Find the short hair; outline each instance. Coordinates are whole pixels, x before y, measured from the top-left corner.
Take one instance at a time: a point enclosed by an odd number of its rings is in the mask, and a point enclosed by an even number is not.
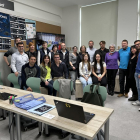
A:
[[[116,47],[115,44],[111,44],[110,43],[109,48],[112,46],[114,46],[114,49]]]
[[[99,44],[102,43],[102,44],[106,44],[106,42],[104,41],[100,41]]]
[[[19,42],[16,44],[18,48],[18,45],[24,45],[23,42]]]
[[[63,44],[67,45],[63,42],[62,41],[61,45]]]
[[[72,47],[73,51],[75,47],[76,48],[79,49],[77,48],[79,47],[76,46]]]
[[[57,47],[58,49],[57,45],[53,45],[52,49],[53,51],[54,47]]]
[[[92,42],[93,43],[94,43],[91,39],[88,43]]]
[[[34,46],[34,43],[30,42],[29,44],[29,48],[31,46]]]
[[[125,39],[121,42],[127,42],[128,45],[128,40]]]
[[[59,55],[60,58],[60,54],[59,53],[55,53],[54,56],[55,57],[57,55]]]
[[[44,41],[43,40],[42,45],[47,44],[47,43],[48,42]]]
[[[31,57],[35,57],[37,60],[36,56],[32,55],[30,55],[29,58],[30,61]]]
[[[136,40],[135,39],[134,44],[138,42],[140,42],[140,40]]]
[[[16,40],[18,39],[22,40],[21,39],[20,37],[16,37],[14,41],[16,43]],[[16,45],[17,45],[18,44],[16,44]]]
[[[82,47],[85,47],[85,53],[86,51],[86,46],[84,45],[83,44],[80,48],[80,52],[82,49]]]

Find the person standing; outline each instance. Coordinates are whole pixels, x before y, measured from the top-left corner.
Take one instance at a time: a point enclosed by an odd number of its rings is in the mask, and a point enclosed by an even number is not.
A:
[[[77,48],[78,50],[77,46],[75,46],[71,49],[73,49],[73,52],[69,54],[69,63],[70,65],[69,70],[71,78],[73,82],[74,88],[75,90],[75,82],[77,78],[77,63],[76,65],[78,53],[77,52]]]
[[[87,48],[87,51],[90,57],[90,61],[92,64],[93,60],[93,57],[95,53],[96,49],[97,48],[93,48],[94,44],[95,43],[91,40],[88,42],[89,48]]]
[[[123,40],[122,43],[122,49],[119,50],[119,57],[120,61],[119,72],[119,78],[120,90],[120,94],[117,96],[120,97],[124,96],[124,92],[125,90],[124,89],[125,85],[124,87],[125,83],[125,81],[127,70],[128,65],[130,58],[130,47],[128,47],[128,41],[127,40]],[[125,93],[125,97],[128,98],[128,93]]]
[[[55,62],[54,61],[54,54],[57,53],[58,53],[58,49],[57,45],[53,45],[51,55],[51,63]]]
[[[100,44],[100,49],[96,50],[94,55],[93,60],[94,61],[96,57],[96,54],[100,54],[102,58],[102,61],[105,61],[105,57],[106,53],[110,52],[108,51],[110,50],[105,47],[106,43],[105,41],[100,41],[99,46]]]
[[[79,65],[79,70],[80,78],[79,78],[83,86],[83,90],[86,85],[91,85],[92,84],[91,71],[92,71],[91,64],[88,54],[84,54],[83,57],[82,63],[81,61]]]
[[[61,43],[61,50],[59,50],[60,60],[65,63],[65,64],[67,68],[67,72],[69,76],[69,52],[66,48],[66,44],[65,43]]]
[[[16,39],[15,37],[15,41],[13,42],[15,42],[15,46],[10,48],[4,55],[3,58],[8,67],[11,68],[11,65],[8,60],[8,58],[11,54],[11,57],[13,53],[14,55],[15,51],[16,53],[18,49],[17,48],[17,43],[22,41],[21,40],[18,36]],[[10,87],[13,87],[13,85],[11,82]],[[11,73],[13,73],[12,69],[11,69]]]
[[[22,66],[21,74],[22,84],[24,90],[31,91],[32,92],[33,91],[30,86],[29,88],[26,84],[27,79],[31,77],[35,77],[40,78],[40,70],[39,66],[36,65],[36,59],[37,59],[34,55],[30,55],[29,59],[29,63],[26,64]]]
[[[38,66],[41,64],[43,59],[44,55],[49,55],[51,59],[51,53],[49,49],[48,50],[47,46],[48,48],[47,43],[45,40],[42,44],[42,48],[38,51],[38,55],[37,62]]]
[[[100,84],[102,86],[106,87],[107,83],[106,74],[106,63],[102,61],[102,59],[101,54],[96,54],[95,59],[95,60],[92,64],[93,68],[92,66],[92,73],[93,75],[92,80],[93,84],[97,84],[96,85]]]
[[[19,42],[18,44],[17,42],[17,47],[18,51],[13,54],[11,58],[11,67],[13,71],[14,72],[16,77],[18,77],[18,81],[21,88],[22,88],[22,84],[21,86],[22,83],[21,76],[21,70],[22,66],[26,64],[27,62],[28,64],[28,59],[29,61],[28,56],[28,55],[24,53],[24,47],[23,42]]]
[[[137,40],[133,43],[137,46],[136,47],[138,50],[139,51],[137,64],[136,67],[135,75],[136,85],[138,93],[138,100],[132,103],[132,105],[139,106],[140,106],[140,40]],[[140,112],[140,107],[139,110]]]
[[[114,95],[115,81],[116,76],[118,69],[118,63],[119,57],[119,53],[115,51],[115,44],[111,44],[109,47],[109,53],[106,53],[105,60],[105,62],[107,66],[106,65],[107,72],[107,76],[108,90],[108,94],[113,96]]]
[[[125,93],[128,93],[130,88],[132,89],[132,97],[127,100],[130,101],[134,101],[138,100],[138,94],[136,85],[135,76],[134,78],[135,70],[137,62],[138,53],[139,53],[135,45],[133,46],[131,46],[131,55],[130,53],[131,59],[129,61],[127,69],[126,80],[126,84]]]
[[[51,74],[51,61],[49,55],[45,55],[43,58],[43,60],[40,66],[41,74],[40,79],[41,77],[41,87],[44,87],[48,89],[48,95],[52,95],[56,96],[56,90],[53,89],[53,82]]]

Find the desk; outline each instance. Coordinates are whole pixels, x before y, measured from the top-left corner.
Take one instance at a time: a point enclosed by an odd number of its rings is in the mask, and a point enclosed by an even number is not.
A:
[[[25,110],[15,107],[15,105],[10,105],[8,100],[6,101],[4,101],[0,100],[0,108],[10,111],[10,119],[13,114],[11,113],[16,113],[16,120],[17,126],[16,124],[17,130],[16,128],[17,134],[17,139],[20,140],[21,140],[20,123],[20,115],[30,118],[31,118],[40,122],[42,122],[48,125],[50,125],[69,132],[83,137],[90,140],[94,140],[93,139],[100,130],[104,124],[105,126],[105,140],[109,140],[109,119],[112,114],[114,110],[112,109],[107,108],[93,105],[88,104],[76,101],[70,100],[52,96],[47,95],[43,95],[45,98],[47,103],[50,104],[54,105],[54,99],[78,105],[83,106],[85,112],[90,112],[95,114],[95,117],[87,124],[80,123],[75,121],[71,120],[58,116],[56,109],[51,110],[49,113],[56,116],[51,120],[40,116],[38,116],[34,114],[29,113]],[[5,89],[0,89],[0,92],[7,92],[9,93],[18,95],[18,97],[31,93],[31,92],[13,88],[2,86]],[[37,98],[41,96],[41,94],[32,92],[32,93],[36,99]],[[12,127],[11,137],[15,137],[12,134],[13,130],[14,131]]]

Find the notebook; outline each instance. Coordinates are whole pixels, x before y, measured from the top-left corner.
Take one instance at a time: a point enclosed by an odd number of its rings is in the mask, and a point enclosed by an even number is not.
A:
[[[43,103],[43,104],[37,106],[31,109],[27,110],[29,112],[40,116],[50,111],[56,107],[54,105],[50,105],[50,104]]]

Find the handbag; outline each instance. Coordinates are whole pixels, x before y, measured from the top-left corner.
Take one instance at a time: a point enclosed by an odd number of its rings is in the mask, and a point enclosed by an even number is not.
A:
[[[91,85],[90,88],[90,92],[85,92],[83,97],[81,101],[82,102],[91,104],[101,106],[103,106],[103,101],[101,95],[98,93],[99,85],[96,85],[94,92],[93,90],[95,85]]]

